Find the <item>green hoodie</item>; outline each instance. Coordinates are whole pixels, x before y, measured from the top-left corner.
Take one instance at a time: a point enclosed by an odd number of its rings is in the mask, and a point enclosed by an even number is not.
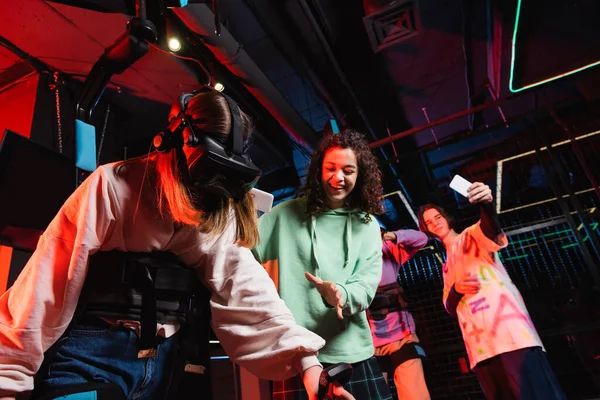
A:
[[[296,199],[279,204],[258,220],[261,242],[253,251],[255,256],[265,267],[275,282],[281,297],[289,308],[298,324],[316,333],[325,339],[327,343],[321,350],[318,359],[324,363],[348,362],[353,363],[369,359],[374,353],[371,333],[365,311],[372,301],[381,278],[382,268],[381,240],[379,226],[374,218],[368,223],[363,222],[364,212],[343,209],[329,210],[312,219],[306,211],[307,207],[305,199]],[[338,319],[334,308],[328,307],[312,283],[305,278],[306,271],[327,281],[333,281],[342,289],[344,304],[343,310],[344,320]]]

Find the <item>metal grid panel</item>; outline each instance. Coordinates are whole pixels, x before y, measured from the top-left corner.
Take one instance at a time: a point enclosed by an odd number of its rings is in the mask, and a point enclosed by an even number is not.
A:
[[[509,236],[509,245],[499,253],[505,267],[522,294],[532,318],[548,352],[548,358],[568,398],[581,399],[597,397],[600,392],[600,345],[593,344],[600,342],[600,307],[586,308],[585,302],[577,302],[578,296],[598,296],[592,289],[593,282],[572,226],[568,222],[557,201],[549,201],[500,214],[500,221]],[[461,369],[460,358],[467,358],[457,321],[446,313],[442,304],[442,282],[441,271],[445,255],[443,247],[435,241],[430,241],[429,245],[403,266],[399,276],[417,325],[417,332],[428,355],[424,363],[427,381],[433,399],[484,398],[474,375]],[[458,232],[479,219],[479,210],[447,187],[455,172],[469,180],[487,182],[495,193],[497,161],[510,156],[502,147],[488,149],[469,159],[434,167],[431,175],[436,177],[440,204],[455,217]],[[600,237],[599,217],[596,208],[599,202],[586,176],[568,143],[556,149],[561,161],[565,165],[575,190],[582,191],[576,196],[592,223],[588,232],[582,229],[581,220],[569,198],[565,199],[587,247],[591,241],[587,232]],[[527,204],[538,198],[549,197],[553,194],[539,160],[532,156],[512,160],[513,164],[504,171],[504,176],[514,181],[514,187],[534,187],[538,184],[538,191],[531,189],[518,193],[507,193],[515,203]],[[581,147],[588,163],[592,166],[596,179],[600,170],[600,135],[592,135],[585,139],[586,145]],[[523,151],[530,151],[535,140],[520,138]],[[551,173],[556,173],[546,151],[541,158]],[[557,135],[553,135],[553,143],[560,142]]]

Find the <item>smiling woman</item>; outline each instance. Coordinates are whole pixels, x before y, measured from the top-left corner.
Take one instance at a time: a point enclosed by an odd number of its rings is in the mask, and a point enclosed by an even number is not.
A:
[[[326,340],[326,345],[320,350],[318,358],[325,365],[346,362],[353,364],[352,380],[343,386],[357,399],[391,399],[391,394],[375,359],[370,330],[365,311],[373,299],[381,277],[382,263],[379,225],[371,215],[379,212],[382,192],[381,177],[376,160],[363,136],[354,130],[346,129],[339,133],[325,136],[311,161],[306,184],[301,198],[281,203],[268,214],[264,214],[259,221],[261,244],[254,249],[255,256],[267,269],[275,282],[281,297],[290,308],[298,324],[318,334]],[[273,399],[305,399],[306,395],[299,379],[291,379],[284,382],[275,382],[273,386]]]
[[[459,233],[454,230],[452,218],[440,207],[432,204],[424,205],[419,212],[419,224],[421,231],[429,233],[442,242],[446,250],[446,261],[443,267],[443,303],[448,313],[457,317],[471,366],[487,398],[513,398],[533,400],[563,400],[565,396],[546,358],[545,350],[521,295],[498,256],[498,252],[508,245],[508,240],[499,223],[493,205],[493,198],[489,186],[476,181],[467,190],[467,197],[470,203],[480,205],[481,220]]]
[[[342,205],[355,209],[359,209],[368,214],[379,214],[382,210],[380,203],[383,191],[381,183],[381,175],[376,158],[371,151],[366,140],[362,134],[352,129],[345,129],[342,133],[325,136],[321,142],[318,150],[314,153],[310,164],[306,183],[301,192],[301,196],[307,199],[308,212],[315,217],[329,209],[339,208],[327,203],[331,196],[342,200]]]
[[[356,183],[358,168],[357,158],[353,150],[350,148],[333,147],[326,152],[324,157],[321,177],[322,185],[325,195],[324,201],[327,206],[332,209],[342,208],[346,197],[352,192]]]

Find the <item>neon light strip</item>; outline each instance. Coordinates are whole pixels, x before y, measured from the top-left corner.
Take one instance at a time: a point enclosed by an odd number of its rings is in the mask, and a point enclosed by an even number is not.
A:
[[[558,199],[555,197],[553,198],[552,198],[540,201],[525,205],[513,208],[507,210],[503,210],[499,213],[505,213],[518,210],[529,207],[546,203],[553,201]],[[588,189],[576,192],[574,193],[577,195],[595,190],[594,188],[589,188],[591,189]],[[569,197],[568,193],[567,195],[560,196],[563,198]]]
[[[383,195],[382,198],[385,198],[395,194],[397,194],[400,198],[406,209],[411,216],[417,226],[418,226],[418,219],[408,201],[400,189],[397,191],[389,193]]]
[[[396,192],[405,206],[406,209],[409,213],[417,226],[418,228],[418,219],[404,195],[401,191]]]
[[[515,208],[505,211],[501,211],[501,200],[503,163],[509,161],[527,156],[535,153],[535,150],[522,153],[506,158],[497,161],[497,170],[496,193],[496,210],[497,214],[502,214],[500,213],[511,211],[530,206],[534,205],[543,204],[541,203],[536,203],[529,205],[522,206],[519,208]],[[597,130],[574,138],[574,140],[581,140],[599,134],[600,130]],[[565,144],[570,143],[570,139],[552,144],[552,147],[557,147]],[[547,147],[545,146],[540,148],[540,151],[546,151]],[[549,201],[556,200],[556,198],[548,200]]]
[[[496,196],[495,201],[496,199],[496,213],[499,214],[501,213],[501,197],[502,179],[503,165],[503,161],[501,160],[497,162],[497,165]]]
[[[538,86],[563,77],[577,73],[595,66],[600,65],[600,60],[583,66],[573,70],[557,75],[553,77],[549,78],[515,89],[513,84],[514,76],[515,53],[516,45],[516,41],[519,22],[520,17],[521,5],[522,0],[518,0],[517,9],[515,19],[515,23],[513,32],[511,61],[510,70],[509,85],[509,89],[512,93],[516,93],[533,87]]]
[[[570,227],[569,229],[549,233],[541,235],[542,236],[534,236],[534,237],[517,240],[514,240],[510,242],[511,245],[515,245],[537,240],[541,238],[545,238],[547,237],[571,232],[571,231]],[[568,235],[564,237],[568,238],[570,236]]]
[[[503,229],[508,236],[512,236],[516,233],[512,233],[513,231],[518,230],[525,227],[532,226],[543,223],[546,221],[551,222],[559,220],[565,218],[562,216],[557,217],[553,217],[548,219],[543,219],[536,221],[530,222],[530,225],[523,226],[519,225],[516,225],[504,227]],[[595,211],[595,207],[587,209],[582,210],[588,212],[591,214]],[[563,220],[549,226],[553,226],[561,223],[567,224],[567,220]],[[593,226],[592,229],[594,229],[600,223],[593,222],[589,225]],[[571,211],[570,214],[573,215],[577,214],[577,211]],[[535,229],[532,232],[543,228]],[[520,232],[516,234],[521,234],[523,232]],[[515,229],[514,226],[518,226]]]
[[[573,244],[564,245],[563,244],[562,249],[564,249],[572,247],[579,246],[579,244],[577,243],[571,243]]]
[[[566,229],[558,231],[547,233],[542,235],[542,237],[547,237],[557,235],[559,234],[571,232],[571,229],[569,228],[567,229]]]
[[[519,259],[526,258],[530,256],[528,254],[524,254],[522,255],[515,256],[507,258],[506,258],[502,261],[509,261]]]
[[[506,158],[498,161],[503,162],[509,161],[529,155],[535,153],[535,149]],[[594,136],[600,133],[600,129],[574,138],[574,140],[581,140],[589,137]],[[562,141],[552,144],[552,147],[557,147],[565,144],[570,143],[570,139]],[[546,151],[547,147],[545,146],[540,148],[540,151]]]

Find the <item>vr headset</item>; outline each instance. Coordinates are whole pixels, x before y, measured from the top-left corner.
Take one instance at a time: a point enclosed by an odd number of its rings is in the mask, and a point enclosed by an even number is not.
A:
[[[193,92],[181,94],[178,102],[173,106],[179,108],[179,112],[170,122],[166,129],[155,136],[153,140],[153,145],[157,151],[165,153],[174,150],[181,150],[184,144],[190,147],[204,146],[204,152],[197,158],[189,161],[187,166],[192,186],[204,186],[238,200],[255,186],[262,172],[252,161],[246,153],[248,148],[244,148],[244,134],[242,118],[237,103],[228,96],[208,86],[205,86]],[[220,134],[205,131],[197,132],[193,128],[194,121],[186,112],[189,101],[197,94],[208,91],[213,91],[223,96],[228,105],[231,117],[231,128],[226,141],[222,141]],[[214,177],[208,183],[206,176]]]

